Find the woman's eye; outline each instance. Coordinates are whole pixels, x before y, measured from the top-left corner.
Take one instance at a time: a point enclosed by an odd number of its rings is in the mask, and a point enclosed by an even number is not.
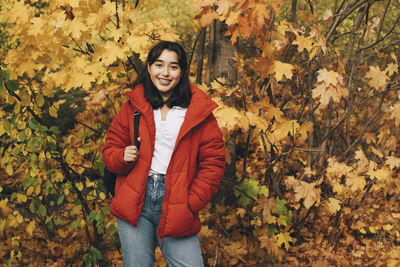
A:
[[[178,66],[171,66],[171,69],[176,70],[178,69]]]
[[[158,67],[162,67],[162,64],[156,63],[155,66]]]

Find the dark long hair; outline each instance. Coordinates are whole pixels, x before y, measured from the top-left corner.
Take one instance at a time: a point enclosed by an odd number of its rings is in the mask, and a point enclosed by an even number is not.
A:
[[[187,107],[189,106],[192,94],[191,94],[189,78],[189,69],[186,54],[182,46],[175,42],[161,41],[152,48],[148,54],[146,62],[142,70],[133,84],[133,87],[139,84],[142,84],[144,88],[144,95],[146,99],[152,106],[154,110],[161,107],[165,104],[170,108],[174,106]],[[170,97],[164,102],[162,96],[152,82],[148,70],[148,66],[152,65],[158,58],[165,49],[171,51],[176,52],[178,56],[178,63],[181,69],[182,74],[179,83],[172,89],[173,91]]]

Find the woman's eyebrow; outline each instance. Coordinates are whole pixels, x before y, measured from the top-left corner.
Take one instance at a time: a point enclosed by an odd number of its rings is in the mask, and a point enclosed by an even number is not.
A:
[[[164,61],[160,59],[156,59],[155,62],[165,63],[164,62]],[[175,64],[179,65],[179,63],[177,62],[172,61],[172,62],[169,63],[171,64]]]

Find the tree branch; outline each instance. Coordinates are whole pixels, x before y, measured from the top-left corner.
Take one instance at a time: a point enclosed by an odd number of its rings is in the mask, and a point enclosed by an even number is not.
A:
[[[392,27],[386,35],[373,43],[369,45],[365,46],[359,48],[359,50],[364,50],[372,47],[383,41],[385,39],[391,34],[396,27],[398,25],[396,25],[400,19],[400,16],[398,16],[395,22]]]

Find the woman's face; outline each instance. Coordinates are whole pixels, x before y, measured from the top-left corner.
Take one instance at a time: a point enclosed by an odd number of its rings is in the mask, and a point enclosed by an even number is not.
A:
[[[152,65],[148,65],[148,71],[150,75],[151,80],[160,93],[164,100],[168,99],[171,95],[173,91],[172,90],[179,82],[182,75],[182,71],[178,63],[178,56],[176,52],[164,49],[160,55]]]

